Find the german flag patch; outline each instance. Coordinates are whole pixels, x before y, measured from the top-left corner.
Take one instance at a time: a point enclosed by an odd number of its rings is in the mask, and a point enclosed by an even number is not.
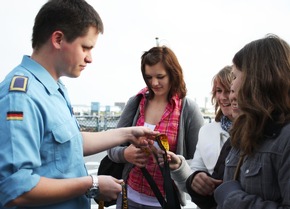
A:
[[[6,119],[9,120],[23,120],[23,112],[20,112],[15,111],[11,112],[7,112],[7,116]]]
[[[10,86],[9,91],[13,91],[26,92],[27,90],[28,77],[24,76],[14,76],[12,79]]]

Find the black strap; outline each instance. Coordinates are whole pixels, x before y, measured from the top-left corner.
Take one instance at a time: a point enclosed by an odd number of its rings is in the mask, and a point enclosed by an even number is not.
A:
[[[164,166],[163,168],[159,165],[158,161],[158,157],[153,153],[161,171],[164,181],[164,182],[163,186],[166,194],[166,200],[165,200],[155,182],[152,177],[149,173],[147,169],[145,167],[141,168],[141,170],[144,176],[148,182],[155,195],[159,202],[162,207],[162,208],[166,209],[170,207],[170,208],[179,209],[181,208],[177,194],[177,189],[174,182],[171,178],[169,164],[167,158],[167,154],[166,150],[157,135],[156,140],[161,149],[165,152],[163,155],[164,162]]]
[[[144,167],[142,168],[141,169],[141,170],[143,174],[150,186],[159,202],[163,209],[164,205],[165,207],[166,202],[155,182],[152,177],[149,173],[147,169]]]
[[[171,209],[173,205],[175,209],[181,208],[180,205],[179,200],[177,194],[177,189],[174,182],[171,178],[169,165],[168,162],[165,164],[164,165],[164,176],[163,174],[164,180],[164,189],[166,192],[166,197],[168,206],[171,206]]]

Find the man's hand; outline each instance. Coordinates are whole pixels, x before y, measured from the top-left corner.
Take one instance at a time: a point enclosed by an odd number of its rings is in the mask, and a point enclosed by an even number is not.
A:
[[[119,180],[111,176],[105,175],[100,175],[99,177],[98,175],[99,187],[99,191],[100,193],[99,200],[109,201],[117,199],[118,195],[121,193],[122,189],[121,182],[122,184],[123,180]]]
[[[131,131],[131,135],[129,138],[130,143],[134,144],[136,147],[140,147],[150,145],[152,145],[154,141],[153,141],[156,135],[160,133],[156,131],[153,131],[150,129],[146,127],[140,126],[136,126],[134,127],[130,127]]]

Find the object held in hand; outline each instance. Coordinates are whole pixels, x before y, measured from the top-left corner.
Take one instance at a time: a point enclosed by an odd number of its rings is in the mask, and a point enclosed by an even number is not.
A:
[[[169,145],[167,136],[164,134],[159,134],[155,137],[155,141],[158,143],[159,147],[165,151],[168,151],[169,149]]]
[[[159,134],[156,136],[154,141],[155,141],[154,145],[157,149],[161,149],[165,151],[165,152],[169,150],[169,145],[167,136],[164,134]],[[152,152],[152,151],[149,146],[145,146],[147,147],[141,147],[141,148],[143,151],[144,152],[149,156]],[[153,151],[154,153],[154,150]]]
[[[121,183],[122,189],[122,209],[128,209],[128,205],[127,192],[127,186],[125,182],[124,181]],[[104,202],[103,200],[99,200],[98,204],[98,206],[99,204],[98,209],[104,209]]]
[[[155,148],[160,149],[165,152],[161,155],[163,155],[163,162],[164,166],[163,167],[159,166],[160,170],[162,174],[164,182],[164,185],[165,197],[163,196],[155,182],[153,178],[145,167],[140,168],[143,174],[155,195],[163,209],[171,208],[180,209],[180,202],[178,196],[178,191],[176,186],[174,182],[171,178],[170,173],[169,163],[167,157],[167,152],[169,149],[169,145],[167,136],[164,134],[160,134],[155,137],[155,141],[158,145],[154,144]],[[153,152],[156,162],[160,165],[159,161],[158,160],[158,153],[161,153],[159,152]]]
[[[127,184],[126,186],[125,182],[123,182],[121,183],[122,189],[122,209],[128,209],[128,205],[127,192]]]

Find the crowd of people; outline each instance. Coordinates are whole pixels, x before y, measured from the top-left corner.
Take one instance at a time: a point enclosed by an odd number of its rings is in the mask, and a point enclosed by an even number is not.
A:
[[[166,46],[155,46],[144,52],[141,57],[141,73],[146,86],[129,99],[116,129],[102,132],[81,132],[77,120],[73,114],[68,92],[60,78],[64,76],[72,78],[79,77],[83,69],[93,60],[91,52],[104,28],[102,20],[96,10],[84,0],[48,0],[36,14],[32,35],[32,54],[23,56],[21,63],[12,70],[0,84],[0,177],[0,209],[8,208],[21,209],[33,208],[38,209],[90,209],[91,199],[110,200],[117,199],[117,208],[121,209],[123,205],[121,192],[126,184],[129,209],[164,209],[144,175],[145,168],[155,181],[159,192],[166,198],[164,177],[162,168],[168,161],[172,180],[177,189],[180,205],[185,205],[184,194],[188,193],[195,204],[202,209],[247,209],[290,208],[290,45],[277,35],[271,34],[248,43],[233,56],[232,61],[217,73],[212,80],[212,102],[215,108],[215,122],[204,124],[202,114],[197,104],[186,96],[187,90],[181,66],[173,50]],[[83,158],[106,150],[111,161],[125,164],[121,180],[108,175],[88,175]],[[167,150],[161,149],[155,140],[161,132],[167,136]]]

